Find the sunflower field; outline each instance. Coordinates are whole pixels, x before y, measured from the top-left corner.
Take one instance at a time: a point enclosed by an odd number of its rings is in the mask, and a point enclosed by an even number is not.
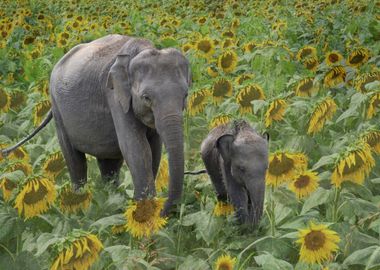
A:
[[[0,157],[0,269],[137,269],[210,269],[229,270],[258,269],[335,270],[380,270],[380,1],[368,0],[234,0],[220,1],[198,0],[133,1],[121,0],[98,1],[84,0],[2,0],[0,4],[0,148],[11,146],[32,132],[42,121],[50,110],[49,77],[53,66],[72,47],[113,33],[141,37],[151,40],[158,48],[173,47],[181,50],[191,63],[192,83],[184,116],[185,146],[185,167],[189,172],[204,169],[200,154],[200,144],[212,128],[235,119],[246,119],[261,133],[266,132],[270,134],[270,154],[266,182],[264,213],[258,226],[254,228],[236,223],[231,205],[219,203],[207,174],[186,175],[182,202],[176,213],[168,218],[160,218],[159,210],[167,194],[168,170],[167,157],[163,155],[156,183],[159,199],[133,202],[133,183],[127,167],[123,166],[120,187],[102,182],[95,158],[87,155],[89,182],[81,192],[73,192],[52,122],[31,140],[6,157]]]

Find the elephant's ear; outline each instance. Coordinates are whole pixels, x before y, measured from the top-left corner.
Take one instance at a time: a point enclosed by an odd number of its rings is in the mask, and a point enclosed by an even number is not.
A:
[[[112,66],[108,74],[107,83],[107,88],[115,90],[115,99],[119,102],[123,110],[126,114],[129,110],[131,102],[131,84],[127,74],[126,66],[128,68],[131,57],[130,55],[118,55],[115,62]]]
[[[115,97],[116,101],[120,103],[124,112],[127,113],[129,110],[131,103],[131,86],[132,84],[129,72],[129,65],[132,59],[136,56],[142,51],[149,48],[153,48],[153,45],[150,41],[143,39],[132,38],[126,42],[119,52],[116,59],[115,63],[112,65],[108,74],[106,86],[110,89],[113,89],[115,92]]]
[[[268,132],[264,132],[262,135],[263,138],[266,139],[269,143],[270,137],[270,136]]]
[[[234,136],[230,134],[225,134],[218,138],[216,142],[216,146],[224,161],[224,162],[229,163],[230,163],[231,159],[231,154],[232,144],[234,140]]]

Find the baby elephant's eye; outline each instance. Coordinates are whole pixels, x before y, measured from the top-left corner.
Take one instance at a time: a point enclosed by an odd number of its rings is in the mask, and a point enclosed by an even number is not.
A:
[[[237,168],[241,173],[245,173],[245,168],[240,166],[237,167]]]

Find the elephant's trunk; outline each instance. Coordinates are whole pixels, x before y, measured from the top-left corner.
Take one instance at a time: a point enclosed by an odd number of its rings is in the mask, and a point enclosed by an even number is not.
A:
[[[182,113],[176,113],[172,114],[167,114],[161,118],[156,125],[157,130],[161,137],[165,146],[166,150],[168,154],[169,168],[170,179],[169,183],[168,198],[165,205],[162,215],[168,215],[170,209],[174,204],[178,203],[180,199],[182,194],[184,174],[184,156],[183,133],[183,129],[182,124],[183,120]]]
[[[247,187],[250,201],[250,205],[248,206],[249,222],[251,224],[254,226],[257,226],[259,222],[263,212],[263,206],[265,194],[265,184],[264,180],[261,180],[257,182],[254,182]]]

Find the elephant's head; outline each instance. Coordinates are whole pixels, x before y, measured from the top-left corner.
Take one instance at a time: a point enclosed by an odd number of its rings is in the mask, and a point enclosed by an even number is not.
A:
[[[268,143],[269,137],[266,133],[262,136],[257,134],[250,127],[236,134],[225,134],[217,139],[216,146],[226,166],[224,167],[230,169],[229,173],[232,177],[233,181],[236,181],[238,185],[243,187],[243,191],[240,200],[242,207],[241,211],[237,211],[238,219],[242,222],[247,222],[256,225],[261,217],[263,210],[263,206],[265,191],[265,177],[268,166]],[[237,192],[227,185],[227,193]]]
[[[170,178],[168,199],[163,213],[167,214],[172,204],[176,203],[180,199],[182,191],[184,172],[184,157],[183,134],[183,112],[186,102],[187,94],[191,79],[190,66],[188,61],[178,50],[171,48],[158,50],[147,40],[133,38],[126,43],[119,53],[115,62],[110,70],[107,82],[107,87],[115,90],[115,97],[120,103],[125,113],[132,109],[135,115],[142,123],[151,128],[156,129],[164,144],[169,156],[169,168]]]

